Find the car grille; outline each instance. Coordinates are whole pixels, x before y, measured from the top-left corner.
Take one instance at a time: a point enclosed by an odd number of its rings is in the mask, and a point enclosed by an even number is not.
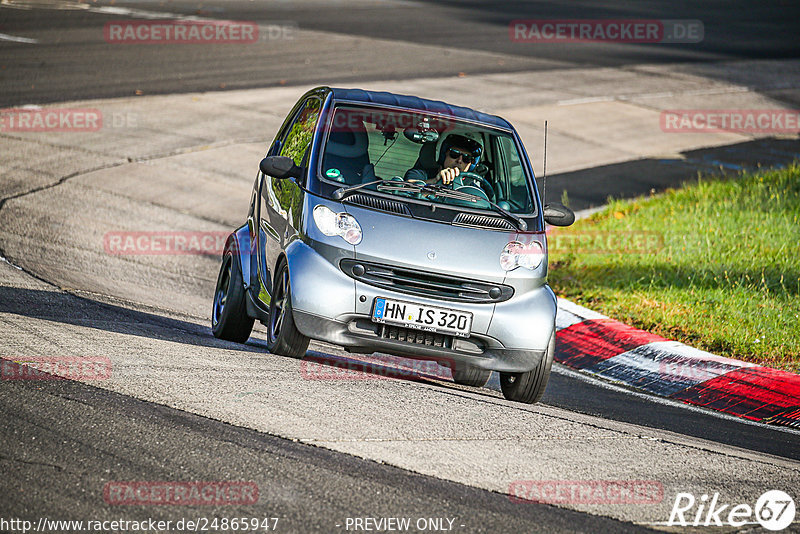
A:
[[[439,334],[390,325],[382,324],[379,332],[379,336],[384,339],[395,340],[422,345],[445,348],[452,348],[453,337],[443,334]]]
[[[345,201],[368,208],[394,213],[402,215],[411,216],[411,213],[407,205],[401,202],[390,200],[369,195],[355,194],[346,198]]]
[[[512,297],[514,292],[512,287],[501,284],[492,284],[484,282],[450,276],[444,276],[416,270],[348,259],[344,259],[340,264],[341,269],[349,276],[370,285],[390,289],[394,291],[422,296],[463,302],[482,303],[493,303],[506,301]]]
[[[502,230],[515,230],[515,228],[509,221],[504,218],[466,213],[458,213],[453,221],[453,225],[457,225]]]

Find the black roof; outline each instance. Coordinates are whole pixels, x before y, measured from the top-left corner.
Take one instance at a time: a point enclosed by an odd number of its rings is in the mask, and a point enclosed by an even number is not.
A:
[[[419,98],[414,96],[395,94],[387,92],[360,90],[362,89],[330,88],[334,99],[339,100],[386,105],[413,109],[453,116],[457,118],[469,120],[507,129],[513,129],[509,122],[500,117],[476,111],[470,108],[450,105],[444,102]]]

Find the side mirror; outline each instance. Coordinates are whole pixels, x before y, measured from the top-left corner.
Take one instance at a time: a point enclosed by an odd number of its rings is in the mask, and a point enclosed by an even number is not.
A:
[[[571,209],[558,203],[552,203],[544,206],[544,218],[546,223],[555,226],[563,226],[561,227],[569,226],[575,222],[575,214]]]
[[[260,171],[266,175],[281,179],[285,179],[291,177],[300,178],[302,174],[303,169],[295,165],[294,161],[290,158],[286,156],[270,156],[263,159],[260,163]]]

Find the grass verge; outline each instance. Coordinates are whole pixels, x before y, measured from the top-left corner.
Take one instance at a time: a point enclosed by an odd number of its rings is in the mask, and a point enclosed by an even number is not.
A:
[[[628,324],[714,353],[797,373],[800,369],[800,166],[796,163],[788,168],[741,175],[736,179],[700,179],[677,190],[669,190],[660,195],[626,201],[609,200],[607,209],[568,228],[552,229],[549,236],[550,266],[549,282],[557,294]]]

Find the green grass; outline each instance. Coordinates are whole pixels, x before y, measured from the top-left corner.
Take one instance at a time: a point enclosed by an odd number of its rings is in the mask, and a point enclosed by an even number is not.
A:
[[[669,190],[660,195],[628,201],[610,200],[606,210],[565,229],[555,229],[550,239],[551,246],[549,279],[555,293],[628,324],[714,353],[794,372],[800,372],[800,166],[795,164],[789,168],[742,175],[730,180],[701,178],[679,190]],[[628,237],[627,251],[620,251],[614,239]]]

